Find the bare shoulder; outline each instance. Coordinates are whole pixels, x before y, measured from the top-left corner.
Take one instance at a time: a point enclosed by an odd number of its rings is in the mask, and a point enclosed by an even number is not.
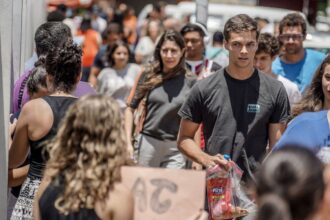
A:
[[[48,110],[51,114],[51,109],[47,102],[40,98],[39,98],[28,101],[23,107],[21,112],[25,114],[25,115],[32,116],[36,114],[40,115],[40,112],[46,113]]]
[[[25,120],[28,125],[28,129],[29,137],[32,140],[37,140],[47,134],[50,129],[52,125],[53,119],[53,114],[51,108],[46,101],[40,98],[32,100],[31,100],[24,105],[22,109],[21,116],[20,114],[19,120]]]
[[[133,195],[130,190],[121,183],[116,183],[113,188],[109,193],[109,197],[108,198],[105,202],[106,203],[101,205],[101,204],[96,206],[96,211],[97,215],[101,217],[104,220],[132,220],[134,215],[134,200]],[[103,209],[100,207],[104,207]]]

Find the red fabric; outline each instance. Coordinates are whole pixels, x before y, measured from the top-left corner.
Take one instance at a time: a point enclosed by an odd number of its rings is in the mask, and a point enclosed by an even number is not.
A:
[[[205,125],[201,124],[200,129],[201,129],[200,132],[200,148],[203,149],[205,148],[205,142],[203,130],[204,126]]]

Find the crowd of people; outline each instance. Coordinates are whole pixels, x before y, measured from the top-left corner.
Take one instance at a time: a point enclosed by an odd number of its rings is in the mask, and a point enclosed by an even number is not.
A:
[[[28,62],[35,66],[28,66],[14,85],[9,149],[8,186],[12,188],[8,195],[8,219],[134,219],[134,197],[121,182],[120,168],[125,165],[172,169],[206,169],[219,165],[225,169],[228,165],[228,155],[243,171],[242,185],[252,200],[256,202],[258,209],[249,219],[279,219],[322,220],[328,218],[330,209],[330,74],[330,56],[302,47],[306,36],[306,20],[298,13],[287,14],[280,22],[278,30],[272,33],[260,33],[259,20],[241,13],[227,20],[224,28],[211,35],[203,24],[180,20],[164,15],[165,2],[156,2],[144,22],[139,23],[132,7],[120,3],[116,9],[107,4],[96,5],[84,10],[73,10],[60,5],[48,15],[47,21],[35,31],[35,54]]]

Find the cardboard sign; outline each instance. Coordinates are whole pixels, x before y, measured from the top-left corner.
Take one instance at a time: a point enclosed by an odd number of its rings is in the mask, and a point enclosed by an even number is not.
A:
[[[121,171],[122,175],[122,181],[125,186],[132,190],[135,199],[134,220],[169,220],[179,219],[186,220],[192,217],[200,210],[204,208],[206,175],[204,171],[170,169],[135,167],[122,167]]]

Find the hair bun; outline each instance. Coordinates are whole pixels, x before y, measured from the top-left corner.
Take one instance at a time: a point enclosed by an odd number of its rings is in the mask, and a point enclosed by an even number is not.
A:
[[[260,198],[259,207],[259,209],[257,215],[257,220],[262,220],[266,219],[271,220],[291,220],[291,215],[289,207],[287,202],[276,194],[271,193],[265,195]]]
[[[36,61],[34,65],[35,67],[44,66],[46,61],[46,55],[42,55],[40,56],[39,57],[37,61]]]

